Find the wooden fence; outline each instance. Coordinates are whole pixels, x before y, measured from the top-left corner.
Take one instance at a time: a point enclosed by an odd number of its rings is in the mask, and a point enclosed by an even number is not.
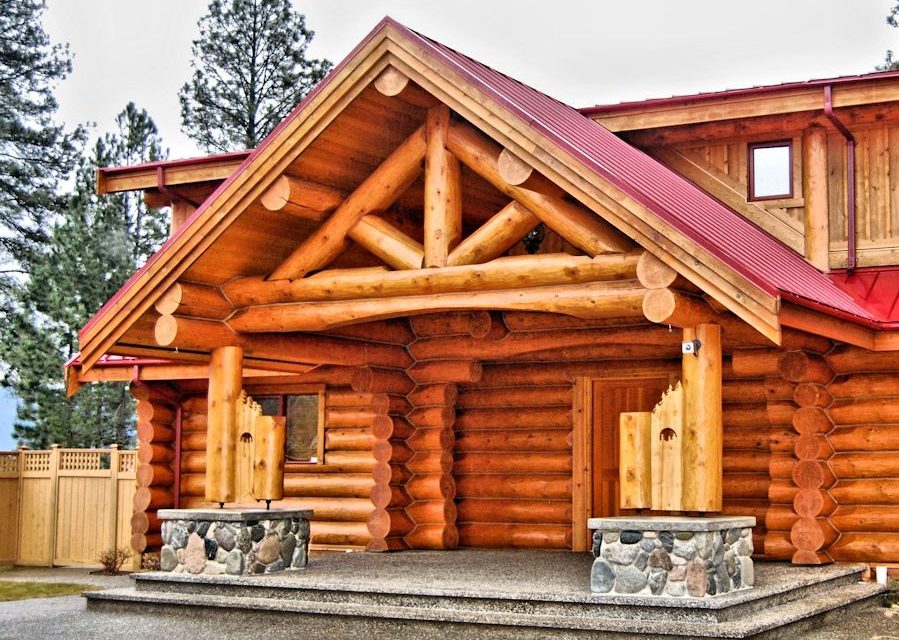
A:
[[[120,451],[115,447],[108,449],[65,449],[53,444],[50,450],[21,450],[13,452],[0,452],[0,564],[41,565],[99,565],[98,557],[103,551],[117,547],[129,547],[137,455],[135,451]]]

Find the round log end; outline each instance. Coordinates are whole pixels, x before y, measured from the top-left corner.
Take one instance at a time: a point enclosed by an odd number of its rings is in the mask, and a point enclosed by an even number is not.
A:
[[[405,89],[409,82],[409,78],[399,70],[392,66],[387,66],[374,82],[375,88],[383,95],[389,97],[395,96],[399,94]]]
[[[483,311],[476,311],[469,314],[470,319],[469,334],[474,338],[484,338],[489,334],[492,326],[492,321],[489,312]]]
[[[504,181],[511,185],[516,186],[523,184],[530,178],[534,171],[532,167],[509,150],[504,148],[501,152],[498,159],[498,167],[500,175]]]
[[[178,283],[176,283],[171,287],[158,299],[154,305],[157,312],[164,315],[169,315],[174,313],[181,304],[183,297],[183,287]]]
[[[176,318],[171,315],[162,315],[157,320],[154,329],[154,336],[158,345],[163,346],[168,346],[174,342],[178,332],[178,324]]]
[[[648,289],[662,289],[668,287],[674,283],[678,276],[677,272],[654,255],[648,252],[644,252],[638,260],[636,270],[637,278],[641,285]]]
[[[368,367],[362,368],[353,373],[351,381],[351,387],[355,392],[362,393],[369,393],[373,387],[374,379],[374,372]]]
[[[270,211],[280,211],[289,203],[290,185],[289,179],[285,176],[281,174],[273,183],[265,193],[260,197],[260,204],[266,209]]]
[[[650,321],[655,323],[664,324],[674,315],[677,305],[677,301],[674,292],[666,288],[652,289],[646,292],[644,296],[642,305],[644,316]]]

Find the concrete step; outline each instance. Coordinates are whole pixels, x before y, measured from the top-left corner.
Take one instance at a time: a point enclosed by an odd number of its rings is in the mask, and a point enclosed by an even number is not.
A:
[[[151,582],[156,588],[131,588],[87,594],[89,609],[124,611],[162,610],[179,615],[238,615],[248,619],[296,615],[304,624],[328,629],[329,638],[358,638],[361,633],[394,638],[535,638],[656,638],[670,640],[685,638],[792,638],[824,617],[875,604],[884,589],[876,584],[832,582],[829,587],[777,602],[768,597],[754,600],[761,606],[744,609],[742,614],[721,621],[707,614],[715,609],[633,606],[597,603],[543,602],[537,600],[455,597],[450,595],[422,597],[418,594],[364,594],[348,591],[273,588],[264,596],[264,585],[241,588],[209,582],[186,584],[159,580]]]

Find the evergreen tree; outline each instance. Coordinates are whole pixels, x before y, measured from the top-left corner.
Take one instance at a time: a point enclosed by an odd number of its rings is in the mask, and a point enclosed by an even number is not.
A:
[[[53,119],[57,106],[53,93],[54,86],[72,70],[67,46],[51,43],[42,25],[42,17],[46,7],[43,0],[0,0],[0,259],[5,265],[4,275],[25,268],[35,251],[47,239],[43,224],[48,215],[60,211],[61,202],[56,192],[58,181],[68,174],[77,157],[77,148],[84,133],[79,129],[69,135]]]
[[[876,70],[880,71],[893,70],[899,69],[899,60],[894,59],[894,55],[892,50],[888,50],[886,53],[885,60],[883,64],[876,66]],[[899,2],[896,3],[886,17],[887,24],[893,27],[899,27]]]
[[[95,170],[99,167],[154,161],[166,157],[155,125],[148,114],[131,103],[116,117],[117,132],[100,137],[80,163],[65,216],[52,227],[48,243],[33,262],[29,282],[18,289],[14,300],[6,307],[0,344],[0,355],[9,368],[4,383],[12,389],[20,400],[14,436],[32,447],[45,447],[53,443],[73,447],[130,444],[134,405],[124,383],[87,385],[72,399],[66,399],[62,376],[63,363],[77,352],[77,331],[157,248],[167,236],[166,214],[145,207],[139,194],[128,193],[98,196],[94,192]]]
[[[225,151],[255,147],[325,75],[332,65],[328,60],[307,59],[306,50],[315,33],[306,28],[304,16],[293,9],[290,0],[211,0],[207,14],[198,22],[201,37],[193,42],[193,78],[184,84],[180,93],[183,131],[208,151]]]

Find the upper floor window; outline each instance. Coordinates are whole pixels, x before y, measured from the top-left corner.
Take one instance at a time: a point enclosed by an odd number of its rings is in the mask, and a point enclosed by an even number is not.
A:
[[[286,432],[285,457],[287,462],[323,463],[324,392],[293,394],[254,397],[260,405],[263,415],[286,416]]]
[[[748,162],[749,171],[748,190],[749,200],[755,200],[789,198],[793,197],[793,170],[792,147],[791,141],[778,141],[774,142],[756,143],[748,146],[749,157]]]

